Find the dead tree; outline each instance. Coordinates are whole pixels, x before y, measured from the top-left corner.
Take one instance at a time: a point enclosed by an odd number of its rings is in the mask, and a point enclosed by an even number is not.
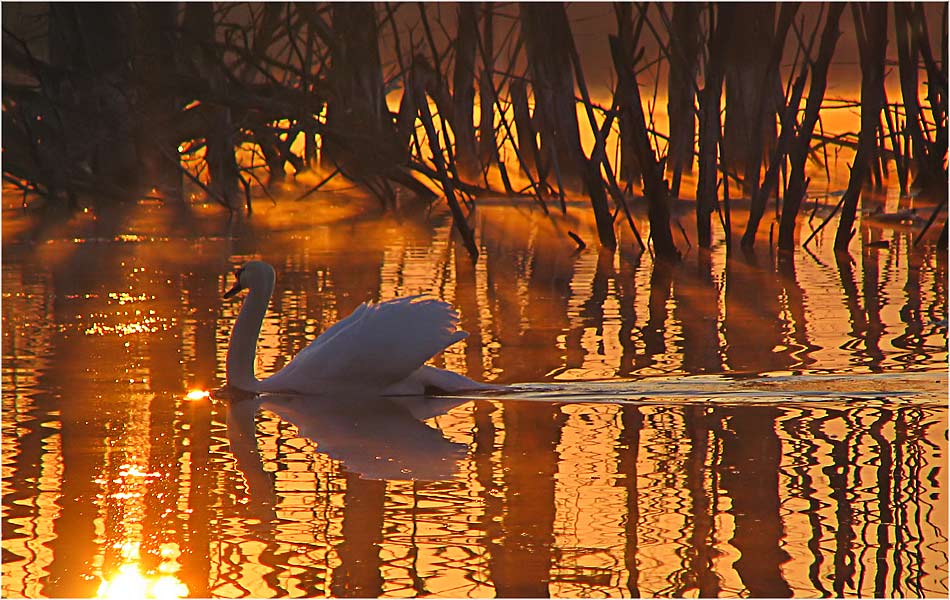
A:
[[[137,110],[140,116],[136,121],[137,128],[134,137],[141,167],[143,181],[160,188],[172,197],[180,198],[182,178],[177,165],[168,156],[176,157],[179,140],[169,136],[169,122],[178,111],[181,100],[167,81],[174,78],[177,31],[177,6],[171,3],[144,3],[137,6],[140,16],[137,20],[136,40],[139,47],[133,59],[134,70],[139,73],[149,73],[148,77],[139,79],[135,85],[139,100]]]
[[[253,87],[263,81],[289,86],[295,83],[302,90],[307,90],[311,70],[319,74],[319,66],[313,66],[314,36],[312,29],[308,31],[308,42],[297,58],[302,64],[298,75],[289,60],[285,69],[262,69],[267,62],[279,60],[281,53],[276,44],[287,41],[289,46],[296,47],[296,39],[308,19],[299,17],[295,19],[290,7],[277,3],[263,3],[252,8],[248,35],[242,36],[242,43],[239,47],[236,39],[228,48],[242,57],[233,67],[235,78],[244,85]],[[293,140],[301,129],[296,122],[285,128],[278,125],[269,113],[259,110],[248,110],[242,121],[242,130],[246,132],[248,142],[257,145],[264,159],[268,174],[266,187],[271,188],[285,179],[285,163],[290,163],[297,173],[305,171],[311,167],[311,158],[316,156],[313,132],[305,131],[305,158],[298,157],[290,152],[290,145],[281,139],[284,132],[286,140]],[[313,107],[306,105],[300,108],[303,115],[298,121],[305,124],[308,120],[306,113],[314,114]],[[292,83],[287,80],[292,76],[300,81]]]
[[[670,224],[669,189],[662,173],[662,168],[650,143],[633,62],[633,55],[624,53],[619,37],[610,35],[609,40],[612,57],[618,77],[618,88],[623,93],[618,97],[621,113],[629,112],[634,147],[639,165],[643,170],[643,189],[648,205],[648,216],[656,256],[667,259],[679,259],[679,253],[673,240]]]
[[[798,212],[806,192],[806,181],[805,166],[815,125],[816,125],[827,82],[828,69],[839,35],[838,23],[845,4],[827,4],[827,15],[820,42],[818,55],[811,66],[811,79],[804,114],[796,135],[792,139],[789,154],[791,166],[788,185],[784,198],[779,230],[778,248],[782,251],[793,251],[795,229]]]
[[[584,176],[584,186],[590,199],[601,245],[612,250],[616,248],[616,238],[613,226],[614,218],[609,209],[601,170],[602,166],[610,182],[611,189],[616,191],[615,196],[620,204],[625,202],[615,182],[612,168],[606,158],[605,145],[606,134],[609,129],[609,117],[607,126],[601,132],[595,116],[591,99],[584,75],[579,54],[574,43],[573,36],[569,34],[567,39],[570,55],[582,101],[588,118],[588,123],[595,137],[595,144],[589,159],[582,152],[578,155]]]
[[[559,185],[585,190],[590,199],[601,244],[610,249],[616,248],[616,238],[601,172],[601,156],[595,147],[594,159],[588,158],[581,147],[576,112],[574,85],[576,80],[595,138],[599,134],[579,57],[563,4],[546,5],[526,3],[520,6],[522,27],[529,62],[536,105],[535,114],[540,124],[541,142],[540,153],[546,168],[553,166]]]
[[[134,6],[124,3],[94,5],[90,4],[54,4],[50,5],[50,42],[49,55],[51,65],[66,69],[70,75],[56,100],[66,106],[73,105],[80,114],[69,115],[69,120],[88,129],[92,145],[89,149],[88,166],[96,176],[124,187],[133,184],[132,176],[138,172],[138,159],[135,149],[135,109],[130,98],[132,73],[130,62],[135,52],[134,45],[137,16]]]
[[[620,140],[620,162],[618,176],[629,184],[641,182],[642,171],[637,159],[634,138],[635,125],[631,121],[632,117],[629,111],[622,111],[619,118]],[[639,20],[635,26],[633,19],[632,4],[624,2],[614,2],[613,5],[617,21],[617,37],[620,50],[624,56],[634,56],[639,40],[640,33],[645,17],[645,12],[641,11]],[[622,89],[618,83],[618,90],[614,96],[621,98],[630,91]],[[692,155],[693,139],[691,130],[689,144],[691,157]]]
[[[720,144],[721,123],[720,118],[720,103],[724,74],[724,55],[727,40],[731,37],[731,28],[737,11],[731,3],[723,3],[716,7],[709,5],[709,29],[708,52],[704,75],[704,86],[699,95],[699,176],[696,193],[696,216],[698,240],[700,247],[708,249],[711,245],[711,216],[718,204],[717,186],[719,161],[717,155]]]
[[[457,200],[455,183],[449,173],[449,167],[446,163],[444,154],[440,144],[426,96],[425,88],[421,83],[413,78],[409,86],[419,112],[419,117],[423,124],[436,171],[436,176],[442,187],[453,217],[453,223],[473,261],[478,258],[478,251],[473,232]]]
[[[326,123],[322,130],[323,158],[331,168],[337,168],[348,178],[364,186],[385,204],[393,203],[396,194],[390,183],[396,183],[406,187],[420,197],[432,199],[432,191],[408,173],[409,161],[408,146],[387,107],[381,67],[375,6],[371,3],[335,3],[330,6],[332,28],[328,29],[320,23],[311,23],[321,27],[321,38],[329,46],[330,62],[326,85],[329,91],[326,106]],[[409,129],[418,106],[410,106]]]
[[[760,183],[757,177],[752,178],[750,213],[741,242],[743,247],[750,248],[754,245],[757,229],[765,210],[766,203],[770,194],[777,189],[780,167],[785,164],[787,153],[797,125],[797,116],[807,76],[807,61],[792,84],[789,98],[784,103],[779,78],[779,70],[786,37],[792,25],[800,3],[790,2],[782,4],[774,38],[775,44],[771,50],[771,55],[761,86],[767,89],[771,85],[775,89],[771,94],[765,93],[758,95],[759,104],[756,110],[757,115],[774,112],[772,105],[785,105],[779,110],[780,134],[769,155],[766,171]],[[751,141],[755,147],[749,154],[759,156],[763,150],[764,136],[754,136]],[[810,55],[811,49],[810,45],[805,52]]]
[[[494,42],[494,21],[493,16],[494,6],[493,2],[484,2],[483,9],[482,39],[480,48],[483,60],[481,71],[479,75],[479,99],[480,115],[478,129],[479,138],[478,151],[481,164],[487,168],[497,150],[494,123],[495,112],[494,107],[495,101],[492,77],[494,66],[493,62]]]
[[[452,124],[455,136],[455,152],[458,169],[463,177],[475,179],[481,171],[476,142],[473,115],[475,88],[475,64],[478,30],[478,4],[465,2],[458,5],[458,31],[455,43],[455,58],[452,95],[453,101],[453,119]]]
[[[895,2],[894,6],[896,39],[901,89],[906,117],[906,127],[911,143],[908,155],[912,157],[917,167],[916,185],[931,194],[935,188],[946,186],[946,173],[943,167],[947,151],[947,69],[945,59],[940,67],[934,60],[930,48],[922,6],[918,3]],[[936,129],[933,139],[926,134],[922,124],[924,117],[918,96],[919,77],[918,70],[922,54],[928,74],[929,100]]]
[[[326,131],[323,143],[323,158],[329,166],[337,164],[354,169],[361,149],[346,143],[347,134],[354,131],[367,132],[367,140],[384,135],[390,126],[389,112],[386,106],[379,50],[375,8],[372,3],[334,3],[331,8],[332,30],[324,37],[330,48],[331,57],[328,77],[331,94],[326,107]]]
[[[205,161],[208,167],[210,195],[233,210],[240,206],[238,180],[240,172],[235,155],[235,126],[232,117],[232,112],[224,99],[228,96],[229,79],[213,49],[215,38],[215,23],[213,7],[210,3],[194,3],[186,6],[182,26],[182,42],[188,58],[183,66],[184,72],[193,77],[204,79],[207,83],[202,95],[208,106],[204,118],[204,137],[206,148]]]
[[[20,177],[50,182],[51,187],[64,190],[70,196],[92,190],[97,197],[134,198],[146,187],[160,187],[168,196],[179,193],[181,173],[186,173],[214,199],[234,210],[243,203],[241,171],[236,162],[235,149],[246,137],[239,134],[239,122],[251,129],[250,112],[270,115],[272,122],[280,118],[284,107],[297,104],[259,95],[253,84],[235,84],[236,75],[229,71],[215,33],[218,24],[211,4],[171,5],[113,4],[56,5],[49,10],[49,64],[28,56],[29,69],[46,81],[46,73],[57,73],[58,83],[39,86],[56,118],[44,121],[56,124],[41,145],[51,150],[66,149],[57,159],[47,150],[34,155],[43,165],[38,173],[20,173]],[[181,166],[178,147],[186,144],[191,152],[204,147],[208,185]],[[18,152],[4,135],[5,159],[15,159]],[[20,91],[4,85],[5,102],[16,97]],[[275,95],[295,95],[294,90],[273,88]],[[9,49],[6,30],[3,48]],[[282,107],[273,112],[265,105]]]
[[[691,172],[693,168],[696,130],[695,92],[695,84],[699,63],[698,59],[701,47],[700,17],[702,5],[694,2],[678,2],[673,5],[668,92],[668,110],[670,135],[667,164],[667,171],[672,173],[671,191],[674,197],[678,197],[680,177],[683,171]]]
[[[532,118],[528,101],[526,87],[524,81],[520,79],[514,79],[509,86],[509,92],[518,139],[518,145],[524,160],[525,168],[529,171],[536,171],[541,182],[545,180],[546,174],[538,168],[544,163],[540,159],[538,146],[536,140],[537,135]]]
[[[787,156],[798,126],[797,117],[808,73],[807,61],[801,68],[800,72],[792,84],[789,96],[780,115],[780,134],[777,142],[771,154],[766,172],[761,183],[754,190],[752,195],[749,216],[741,243],[744,248],[753,248],[758,226],[765,211],[767,201],[771,193],[777,190],[781,167],[785,164]],[[810,54],[811,48],[806,48],[806,54]],[[778,58],[774,64],[777,68]]]
[[[771,2],[752,2],[743,4],[741,10],[736,10],[732,18],[734,31],[742,33],[732,37],[725,50],[725,72],[726,106],[723,139],[727,169],[742,174],[745,192],[751,193],[754,181],[758,180],[763,154],[774,144],[776,135],[774,115],[777,109],[774,92],[778,77],[777,70],[770,73],[769,64],[774,49],[784,46],[784,37],[777,39],[774,30],[776,4]]]
[[[524,3],[519,5],[522,33],[526,50],[535,102],[535,113],[539,120],[540,150],[545,162],[559,169],[562,182],[568,187],[575,190],[582,189],[584,174],[581,146],[576,111],[574,80],[568,48],[572,34],[563,3]]]
[[[858,44],[862,75],[861,96],[861,127],[858,143],[858,148],[851,170],[849,184],[842,201],[842,209],[834,244],[835,250],[846,251],[853,234],[853,225],[861,190],[867,179],[875,153],[876,137],[881,110],[884,106],[884,82],[887,41],[887,5],[883,3],[851,3],[852,12]]]
[[[5,131],[4,157],[16,171],[18,163],[24,170],[18,175],[26,180],[45,181],[52,196],[61,192],[72,198],[88,189],[101,188],[100,194],[120,199],[132,197],[148,185],[157,185],[176,196],[180,189],[177,163],[163,157],[167,152],[177,156],[177,145],[163,134],[178,107],[165,82],[173,65],[172,54],[176,35],[174,7],[121,4],[56,4],[49,6],[48,29],[49,34],[48,63],[31,55],[26,44],[9,44],[12,33],[4,31],[4,49],[39,80],[39,94],[4,84],[4,97],[13,99],[13,114],[3,116],[10,133],[25,125],[25,142],[32,147],[28,163],[19,162],[17,144],[8,144]],[[15,121],[20,110],[32,115],[33,124]]]

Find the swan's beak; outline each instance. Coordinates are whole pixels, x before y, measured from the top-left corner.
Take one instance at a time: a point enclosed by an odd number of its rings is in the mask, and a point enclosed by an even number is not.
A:
[[[235,272],[235,276],[237,280],[233,287],[226,292],[223,296],[224,300],[230,298],[245,288],[240,284],[240,278],[238,272]]]
[[[241,283],[237,283],[223,295],[223,298],[226,299],[230,298],[239,292],[244,289],[240,284]]]

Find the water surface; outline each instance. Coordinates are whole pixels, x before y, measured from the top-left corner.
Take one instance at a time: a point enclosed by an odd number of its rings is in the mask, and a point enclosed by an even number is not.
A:
[[[337,596],[947,596],[947,412],[946,261],[927,241],[914,249],[912,229],[863,222],[850,258],[832,254],[830,237],[793,256],[778,258],[763,243],[754,255],[688,252],[679,266],[656,264],[622,231],[619,252],[597,251],[593,226],[578,209],[557,217],[486,202],[478,211],[480,259],[474,266],[452,235],[447,214],[417,210],[366,216],[344,199],[262,206],[252,221],[228,220],[213,210],[146,203],[40,227],[12,208],[3,219],[3,595],[8,597],[133,595],[218,597]],[[456,304],[469,337],[432,362],[481,380],[518,385],[510,392],[449,399],[238,397],[213,391],[222,385],[227,338],[241,303],[220,300],[233,268],[253,257],[273,263],[279,276],[259,347],[258,374],[276,371],[314,336],[364,302],[426,292]],[[567,229],[589,241],[589,249],[577,253]]]

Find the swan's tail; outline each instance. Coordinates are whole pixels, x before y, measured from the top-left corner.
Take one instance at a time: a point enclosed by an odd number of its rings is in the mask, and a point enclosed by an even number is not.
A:
[[[406,395],[434,395],[493,390],[503,390],[505,386],[479,382],[454,372],[424,365],[411,374],[408,378],[385,389],[385,395],[391,396]]]

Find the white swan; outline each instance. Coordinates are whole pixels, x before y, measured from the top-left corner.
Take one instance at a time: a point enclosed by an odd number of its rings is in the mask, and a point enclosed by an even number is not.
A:
[[[334,392],[392,395],[419,395],[433,391],[449,393],[500,387],[475,381],[456,373],[423,364],[450,345],[464,339],[468,334],[457,329],[459,315],[448,303],[421,296],[405,297],[374,304],[363,303],[350,315],[329,328],[298,353],[296,357],[277,373],[262,380],[256,378],[254,372],[256,346],[265,313],[274,288],[275,272],[269,264],[261,261],[250,261],[236,271],[237,283],[223,295],[228,299],[243,289],[249,289],[231,334],[226,361],[227,385],[250,392],[289,392],[303,394]]]

